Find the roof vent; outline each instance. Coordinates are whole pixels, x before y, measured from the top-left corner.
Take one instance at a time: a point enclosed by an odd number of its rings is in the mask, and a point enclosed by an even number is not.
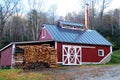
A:
[[[82,23],[78,23],[65,21],[58,21],[57,27],[58,26],[62,28],[71,29],[80,30],[84,28],[84,25]]]

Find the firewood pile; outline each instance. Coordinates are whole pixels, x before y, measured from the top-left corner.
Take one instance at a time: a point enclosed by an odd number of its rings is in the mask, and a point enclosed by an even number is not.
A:
[[[17,68],[24,68],[22,67],[23,65],[22,66],[23,60],[23,54],[15,54],[14,58],[15,62],[15,63],[14,67]]]
[[[49,67],[57,67],[57,52],[55,48],[49,46],[51,45],[48,44],[44,44],[40,45],[29,45],[22,47],[20,47],[24,49],[24,54],[23,55],[19,54],[21,55],[16,55],[15,58],[14,58],[17,63],[15,64],[22,64],[20,63],[19,62],[19,60],[23,60],[24,64],[24,68],[25,67],[29,66],[34,65],[34,67],[40,63],[44,63],[48,65],[47,66],[49,65]],[[23,61],[20,61],[21,62]]]

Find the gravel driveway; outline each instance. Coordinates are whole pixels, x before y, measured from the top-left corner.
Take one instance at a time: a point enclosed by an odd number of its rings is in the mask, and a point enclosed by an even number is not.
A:
[[[43,69],[45,68],[35,71],[36,72],[40,72],[38,73],[46,74],[50,76],[50,80],[120,80],[120,65],[83,65],[81,66],[66,66],[55,68],[51,68]]]

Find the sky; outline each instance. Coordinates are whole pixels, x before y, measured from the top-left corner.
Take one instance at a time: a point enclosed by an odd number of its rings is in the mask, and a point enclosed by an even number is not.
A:
[[[79,2],[78,0],[48,0],[49,2],[48,2],[48,5],[53,3],[53,4],[56,4],[58,8],[56,12],[58,13],[58,15],[62,15],[62,16],[65,16],[67,12],[71,12],[74,11],[77,12],[80,11],[80,7],[79,4],[78,4]],[[52,1],[54,1],[52,2]],[[53,2],[54,2],[54,3]]]
[[[46,11],[46,13],[51,6],[52,5],[56,6],[57,7],[56,14],[60,16],[64,16],[69,12],[74,12],[78,13],[81,9],[80,3],[81,5],[80,0],[43,0],[43,9],[42,7],[43,11]],[[111,3],[108,9],[112,9],[119,8],[120,10],[120,6],[119,3],[120,5],[120,0],[111,0]],[[26,5],[25,9],[29,11],[29,5],[28,5],[30,2],[29,1],[31,0],[23,0],[24,2],[25,7]],[[35,0],[36,2],[34,3],[37,3],[35,4],[40,3],[36,1],[41,1],[39,0]],[[33,3],[32,1],[31,4],[32,3]]]
[[[112,0],[111,7],[113,7],[115,9],[116,8],[120,8],[120,0]]]

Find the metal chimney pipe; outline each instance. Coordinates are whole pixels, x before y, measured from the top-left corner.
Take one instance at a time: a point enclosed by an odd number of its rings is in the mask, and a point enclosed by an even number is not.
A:
[[[89,28],[89,21],[88,8],[89,4],[86,4],[85,9],[85,27],[87,31]]]

